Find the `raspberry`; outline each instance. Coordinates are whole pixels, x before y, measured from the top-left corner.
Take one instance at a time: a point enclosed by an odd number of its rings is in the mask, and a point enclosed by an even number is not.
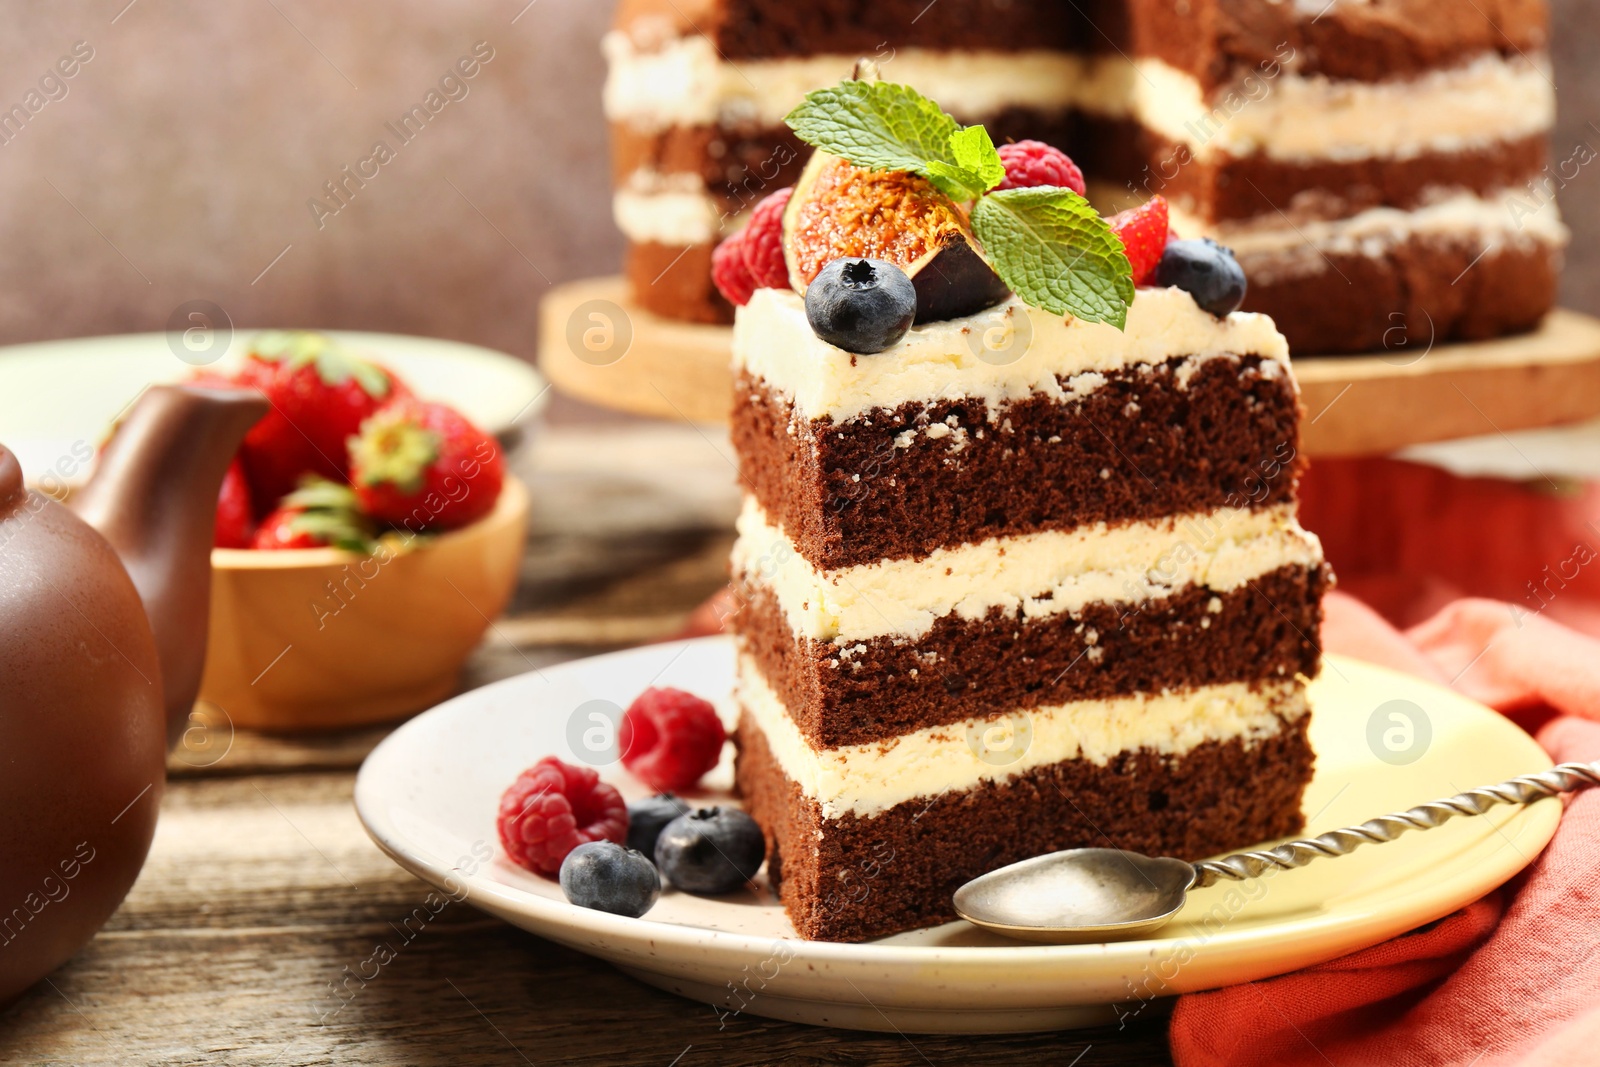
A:
[[[747,304],[756,286],[745,263],[743,248],[743,230],[718,243],[712,254],[712,279],[718,290],[730,303],[740,307]]]
[[[1107,220],[1110,227],[1123,243],[1132,267],[1133,281],[1136,286],[1146,285],[1154,275],[1168,244],[1169,224],[1169,206],[1162,196],[1156,195],[1144,204],[1120,213]]]
[[[563,762],[548,756],[523,772],[501,797],[497,822],[501,842],[509,857],[522,868],[554,878],[567,854],[580,844],[604,839],[620,843],[626,839],[628,816],[624,800],[615,788],[600,781],[597,771]]]
[[[627,708],[617,734],[623,765],[657,791],[689,789],[718,762],[726,733],[712,704],[690,693],[670,688],[649,688]]]
[[[1001,190],[1040,186],[1056,186],[1070,189],[1080,195],[1085,195],[1086,187],[1082,172],[1066,154],[1051,146],[1035,140],[1025,140],[999,146],[998,152],[1007,172],[1005,180],[997,187]]]
[[[793,191],[793,187],[786,187],[764,198],[753,210],[742,239],[745,264],[756,288],[790,289],[789,276],[782,245],[782,219],[785,208]]]

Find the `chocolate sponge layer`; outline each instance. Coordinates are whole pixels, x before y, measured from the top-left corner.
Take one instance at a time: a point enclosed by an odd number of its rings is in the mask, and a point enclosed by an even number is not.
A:
[[[794,636],[771,590],[737,578],[742,604],[734,623],[743,650],[752,657],[806,739],[818,749],[864,744],[931,727],[1074,701],[1318,673],[1321,598],[1329,583],[1326,567],[1286,566],[1221,595],[1203,587],[1190,586],[1166,598],[1126,604],[1094,603],[1076,612],[1030,620],[996,612],[978,621],[943,616],[928,634],[911,643],[884,636],[841,647]]]
[[[1039,394],[1005,405],[992,420],[982,399],[955,399],[875,411],[841,423],[798,415],[787,397],[745,371],[736,375],[732,439],[739,457],[741,482],[814,567],[829,569],[898,558],[923,558],[937,549],[1022,533],[1282,503],[1292,499],[1300,461],[1296,451],[1299,404],[1291,378],[1278,364],[1251,357],[1215,357],[1198,366],[1183,385],[1181,359],[1105,373],[1103,386],[1065,403]],[[922,431],[937,424],[965,431],[936,438]],[[918,431],[907,446],[896,444],[906,430]]]
[[[1306,734],[1308,715],[1287,723],[1277,735],[1249,744],[1239,740],[1206,743],[1174,759],[1143,749],[1121,755],[1102,767],[1083,759],[1068,760],[998,782],[903,803],[875,816],[828,818],[777,763],[761,731],[746,714],[737,729],[736,783],[746,808],[762,827],[768,843],[768,872],[799,935],[812,940],[861,941],[954,919],[951,896],[965,880],[1031,856],[1074,847],[1110,847],[1193,860],[1294,834],[1302,828],[1301,800],[1315,761]]]

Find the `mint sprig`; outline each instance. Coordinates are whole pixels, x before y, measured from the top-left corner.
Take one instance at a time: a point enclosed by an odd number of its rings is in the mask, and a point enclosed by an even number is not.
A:
[[[1006,169],[987,131],[980,125],[964,127],[932,101],[906,85],[848,79],[837,86],[814,91],[785,120],[803,141],[863,169],[907,171],[925,178],[953,201],[975,201],[971,214],[972,228],[989,262],[1006,285],[1025,302],[1049,312],[1125,328],[1128,307],[1134,297],[1131,267],[1120,238],[1084,198],[1066,188],[1038,187],[992,192],[1005,179]]]

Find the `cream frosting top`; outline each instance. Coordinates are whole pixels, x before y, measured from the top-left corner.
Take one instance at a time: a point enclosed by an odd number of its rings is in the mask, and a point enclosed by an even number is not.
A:
[[[1199,308],[1185,290],[1139,289],[1129,310],[1125,330],[1058,317],[1013,297],[976,315],[913,327],[897,345],[874,355],[853,355],[818,338],[807,321],[802,297],[790,291],[760,288],[736,315],[733,343],[734,367],[748,371],[791,399],[800,418],[831,418],[839,423],[875,409],[892,410],[903,403],[972,398],[984,400],[993,419],[1003,403],[1037,394],[1063,401],[1099,388],[1106,372],[1183,357],[1198,361],[1223,355],[1256,355],[1289,369],[1288,344],[1268,316],[1238,312],[1220,320]]]

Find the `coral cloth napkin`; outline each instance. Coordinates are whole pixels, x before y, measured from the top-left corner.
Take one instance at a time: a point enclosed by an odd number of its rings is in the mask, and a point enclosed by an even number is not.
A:
[[[1600,1063],[1600,793],[1600,789],[1573,795],[1554,840],[1524,873],[1500,890],[1431,926],[1319,966],[1280,977],[1180,998],[1171,1023],[1172,1052],[1178,1067],[1315,1065],[1319,1067],[1493,1067]],[[1325,647],[1447,684],[1506,713],[1532,732],[1556,762],[1600,760],[1600,641],[1492,599],[1461,599],[1403,634],[1352,597],[1334,593],[1326,601]]]

